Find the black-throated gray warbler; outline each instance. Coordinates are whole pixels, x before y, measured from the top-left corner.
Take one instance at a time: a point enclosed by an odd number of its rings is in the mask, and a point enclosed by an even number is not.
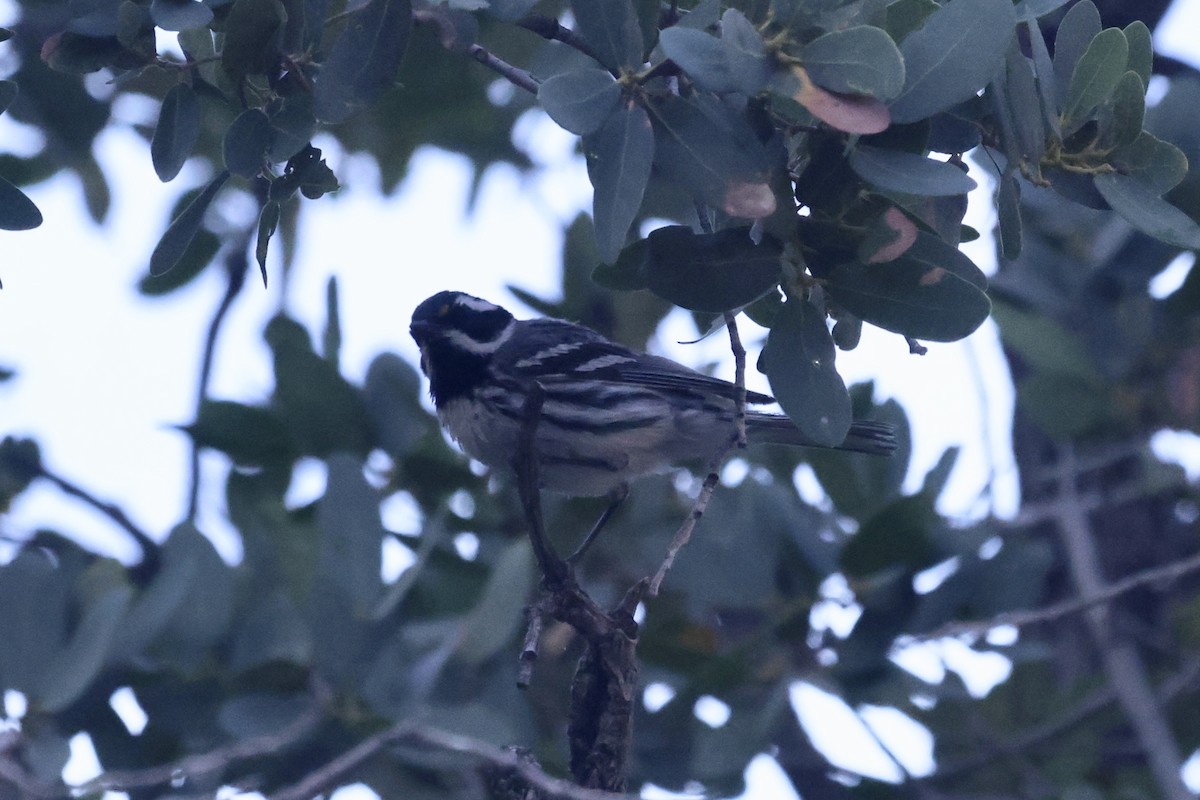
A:
[[[687,460],[713,458],[730,439],[736,408],[736,387],[732,383],[694,371],[671,360],[630,350],[583,326],[558,319],[517,320],[502,307],[461,292],[442,291],[425,300],[414,311],[410,331],[421,350],[421,367],[429,378],[431,395],[443,426],[470,456],[493,468],[508,468],[518,448],[530,386],[539,384],[543,395],[535,442],[544,488],[572,495],[618,494],[631,480]],[[747,410],[746,427],[749,441],[814,446],[785,415]],[[889,454],[897,446],[890,425],[856,421],[839,449],[875,454]],[[745,398],[750,405],[775,402],[769,395],[748,391]]]

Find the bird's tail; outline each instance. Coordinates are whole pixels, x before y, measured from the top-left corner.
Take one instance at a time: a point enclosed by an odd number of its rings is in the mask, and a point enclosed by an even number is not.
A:
[[[798,446],[821,447],[797,428],[790,418],[784,415],[747,411],[747,435],[752,442],[775,443]],[[897,447],[895,429],[889,424],[872,421],[855,421],[851,425],[845,440],[834,449],[880,455],[890,455]]]

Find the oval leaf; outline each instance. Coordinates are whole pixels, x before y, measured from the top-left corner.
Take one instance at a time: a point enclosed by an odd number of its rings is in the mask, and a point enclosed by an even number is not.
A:
[[[78,698],[101,670],[133,596],[132,587],[118,584],[88,604],[75,630],[65,648],[56,653],[40,674],[39,689],[35,695],[39,708],[50,713],[62,710]]]
[[[644,276],[647,287],[661,297],[689,310],[715,313],[736,309],[748,304],[770,291],[780,280],[782,265],[782,247],[772,238],[766,236],[758,246],[751,241],[749,227],[734,228],[711,234],[697,234],[682,226],[669,226],[650,233]]]
[[[1153,49],[1151,32],[1145,23],[1140,20],[1136,20],[1122,29],[1129,47],[1128,62],[1128,69],[1134,71],[1142,80],[1143,85],[1148,85],[1152,73],[1153,61]]]
[[[576,0],[572,4],[577,32],[603,66],[612,69],[639,67],[643,62],[643,38],[641,28],[630,0]]]
[[[412,27],[411,0],[371,0],[365,6],[351,15],[316,79],[314,90],[315,112],[317,118],[328,123],[338,123],[373,105],[394,82]]]
[[[901,257],[881,265],[869,265],[853,262],[837,266],[826,279],[825,288],[837,303],[864,321],[911,338],[935,341],[955,341],[969,335],[987,318],[991,306],[981,287],[962,275],[962,263],[947,252],[938,250],[931,240],[937,239],[927,234]]]
[[[801,56],[804,67],[814,82],[832,92],[866,95],[885,101],[895,98],[905,84],[905,67],[900,51],[885,31],[871,26],[857,26],[824,34],[803,47]]]
[[[12,231],[28,230],[38,227],[43,221],[42,214],[33,202],[17,187],[4,178],[0,178],[0,229]]]
[[[1095,176],[1094,182],[1097,189],[1112,208],[1137,229],[1168,244],[1190,250],[1200,249],[1200,227],[1195,220],[1156,194],[1153,188],[1131,176],[1111,173]]]
[[[1128,65],[1128,43],[1123,32],[1115,27],[1102,31],[1093,38],[1072,73],[1062,112],[1062,126],[1065,131],[1076,129],[1086,121],[1098,107],[1108,99],[1117,86]]]
[[[151,256],[149,270],[152,278],[167,272],[177,264],[200,229],[206,210],[230,176],[228,170],[222,170],[182,212],[174,219],[158,242]]]
[[[648,106],[655,132],[655,164],[667,178],[683,184],[709,204],[732,216],[754,219],[767,216],[775,210],[775,200],[767,181],[767,158],[763,146],[743,116],[717,99],[707,96],[686,97],[667,96]]]
[[[538,101],[549,116],[564,129],[579,135],[588,135],[601,127],[618,104],[621,94],[621,87],[607,70],[597,68],[584,68],[551,76],[538,87]]]
[[[852,151],[849,158],[850,165],[859,176],[880,188],[923,196],[948,196],[968,193],[976,187],[976,182],[956,166],[911,153],[867,146],[858,146]]]
[[[913,122],[931,116],[973,96],[994,78],[1013,36],[1016,16],[1010,0],[956,0],[943,6],[929,17],[924,26],[904,39],[900,48],[905,64],[905,83],[901,95],[889,106],[893,121],[901,123]]]
[[[835,365],[835,347],[825,321],[825,314],[808,301],[791,299],[779,310],[763,351],[762,358],[772,393],[799,430],[818,444],[830,447],[840,445],[845,439],[852,421],[852,410],[849,396]]]
[[[1061,99],[1067,96],[1069,84],[1077,63],[1094,37],[1100,33],[1102,25],[1099,12],[1092,0],[1081,0],[1069,8],[1059,25],[1055,41],[1053,61],[1057,97]]]
[[[269,120],[264,112],[258,109],[247,109],[236,117],[225,135],[223,144],[224,158],[226,169],[233,174],[246,178],[253,178],[262,172],[273,135]]]
[[[153,0],[150,6],[150,15],[155,25],[164,30],[177,32],[206,26],[213,20],[213,13],[208,4],[194,0]]]
[[[659,41],[665,55],[678,66],[702,89],[719,93],[733,91],[739,87],[731,71],[726,49],[723,42],[703,31],[692,28],[674,26],[662,31]]]
[[[593,217],[597,246],[601,260],[608,264],[615,261],[626,241],[629,229],[641,206],[644,193],[649,178],[654,155],[654,134],[647,112],[640,105],[630,104],[611,115],[600,130],[585,139],[584,145],[589,175],[594,188]]]
[[[870,97],[834,94],[815,85],[802,66],[794,65],[791,70],[796,82],[791,97],[815,117],[834,128],[848,133],[869,134],[879,133],[887,129],[891,121],[890,111],[881,101]]]
[[[190,86],[180,83],[171,88],[163,100],[158,120],[151,143],[151,158],[156,173],[162,182],[168,182],[174,179],[192,152],[199,135],[200,117],[199,103],[194,92]]]

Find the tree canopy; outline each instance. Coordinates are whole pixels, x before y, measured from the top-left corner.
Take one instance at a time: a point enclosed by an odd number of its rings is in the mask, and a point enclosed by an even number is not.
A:
[[[1200,82],[1187,68],[1154,55],[1150,35],[1166,4],[1047,0],[701,0],[490,0],[78,0],[23,3],[6,39],[11,75],[0,83],[0,110],[42,133],[38,153],[0,156],[0,229],[21,232],[43,219],[21,188],[68,170],[79,178],[95,221],[109,214],[109,187],[94,146],[122,95],[151,97],[160,108],[144,153],[165,183],[191,159],[207,166],[207,181],[185,192],[145,266],[146,300],[184,291],[202,271],[222,271],[228,288],[212,319],[194,419],[180,434],[228,459],[225,505],[245,549],[240,563],[223,562],[197,523],[199,469],[186,476],[192,500],[172,531],[146,531],[69,479],[70,465],[44,463],[36,441],[14,435],[0,441],[0,510],[36,480],[98,507],[143,550],[131,567],[87,550],[68,531],[16,531],[21,546],[0,570],[0,686],[27,699],[25,714],[0,736],[0,796],[53,797],[115,789],[136,797],[211,794],[223,786],[300,799],[360,781],[384,797],[594,797],[589,788],[636,792],[644,783],[714,795],[738,794],[750,759],[768,752],[803,797],[981,796],[1189,797],[1180,768],[1200,747],[1196,486],[1149,447],[1156,432],[1200,427],[1200,270],[1165,295],[1150,292],[1151,278],[1200,246]],[[394,354],[380,354],[359,386],[339,371],[341,328],[355,325],[330,284],[324,330],[310,331],[283,311],[262,332],[274,360],[270,401],[212,397],[207,388],[216,331],[249,277],[272,282],[267,253],[291,254],[308,205],[339,189],[337,170],[312,143],[318,133],[377,162],[386,191],[395,188],[424,144],[465,154],[476,167],[531,164],[510,136],[519,117],[536,109],[577,137],[594,191],[592,215],[566,231],[560,300],[519,293],[528,305],[641,347],[673,306],[691,311],[699,332],[735,328],[741,314],[771,330],[761,351],[739,357],[739,367],[764,371],[781,405],[812,440],[836,445],[855,418],[894,424],[902,445],[890,460],[815,451],[745,450],[746,480],[722,487],[716,473],[646,479],[570,577],[529,545],[529,514],[509,482],[488,483],[453,450],[424,406],[418,370]],[[1018,397],[1012,435],[1023,501],[1015,519],[947,520],[936,508],[957,456],[948,450],[914,493],[903,491],[912,449],[904,409],[840,378],[833,354],[856,348],[864,324],[902,336],[913,353],[971,335],[990,315],[998,323]],[[893,784],[843,772],[814,745],[789,703],[797,681],[823,687],[853,708],[892,707],[932,732],[937,768]],[[981,699],[953,671],[930,683],[899,666],[898,651],[949,636],[1010,660],[1012,675]],[[981,234],[965,225],[968,156],[994,178],[999,270],[990,280],[958,247]],[[554,547],[571,549],[601,509],[595,501],[545,497],[545,528]],[[83,788],[62,784],[69,737],[88,733],[105,772]],[[284,502],[297,463],[319,458],[328,470],[323,496],[298,508]],[[419,535],[387,530],[379,504],[399,495],[421,510]],[[147,714],[145,730],[131,733],[109,700],[127,688]],[[410,549],[414,564],[393,582],[380,577],[384,541]],[[833,603],[857,612],[852,631],[838,636],[814,613]],[[801,461],[818,477],[825,502],[805,502],[794,477]],[[714,727],[694,713],[702,696],[724,702],[730,717]],[[253,199],[254,214],[230,219],[216,201],[235,193]],[[647,684],[667,690],[665,704],[643,703]],[[668,542],[704,514],[682,550]],[[175,31],[183,58],[159,44]]]

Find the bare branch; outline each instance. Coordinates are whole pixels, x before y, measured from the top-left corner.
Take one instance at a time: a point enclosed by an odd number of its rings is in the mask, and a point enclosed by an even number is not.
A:
[[[530,73],[511,64],[499,58],[480,45],[475,44],[466,49],[468,54],[485,66],[501,75],[515,85],[535,95],[538,93],[539,82]]]
[[[518,26],[526,29],[548,40],[559,41],[598,61],[599,59],[592,48],[580,37],[574,31],[559,24],[557,20],[548,16],[536,14],[531,14],[515,22]]]
[[[687,517],[678,529],[669,546],[665,557],[647,587],[647,596],[656,597],[679,552],[689,541],[695,526],[702,517],[719,481],[718,471],[733,442],[732,438],[710,465],[710,470],[706,477]]]
[[[904,642],[922,642],[967,635],[984,636],[992,629],[1002,626],[1024,627],[1049,622],[1102,605],[1111,603],[1127,593],[1146,586],[1169,584],[1192,573],[1200,572],[1200,553],[1139,572],[1108,585],[1102,590],[1092,595],[1073,598],[1036,609],[1003,613],[985,620],[949,623],[929,632],[906,638]]]
[[[578,786],[565,780],[548,775],[532,761],[522,758],[519,754],[473,738],[408,722],[402,722],[375,734],[313,771],[302,780],[271,795],[271,800],[307,800],[336,785],[341,778],[391,745],[402,743],[427,746],[472,757],[487,764],[514,772],[547,797],[569,800],[610,800],[628,796]]]
[[[1174,800],[1186,800],[1193,797],[1181,778],[1182,759],[1177,743],[1155,695],[1141,659],[1133,645],[1126,641],[1114,641],[1108,621],[1108,606],[1092,603],[1085,613],[1101,656],[1109,683],[1126,715],[1164,797]],[[1086,510],[1078,500],[1076,482],[1078,472],[1073,445],[1067,444],[1060,448],[1058,486],[1061,512],[1057,523],[1072,575],[1081,597],[1089,599],[1104,593],[1107,589]]]
[[[736,391],[735,398],[736,408],[735,412],[736,446],[740,448],[745,448],[747,444],[746,421],[746,399],[747,395],[745,384],[746,352],[742,344],[738,330],[735,315],[730,312],[725,312],[723,316],[729,336],[731,349],[735,360],[735,381]]]

